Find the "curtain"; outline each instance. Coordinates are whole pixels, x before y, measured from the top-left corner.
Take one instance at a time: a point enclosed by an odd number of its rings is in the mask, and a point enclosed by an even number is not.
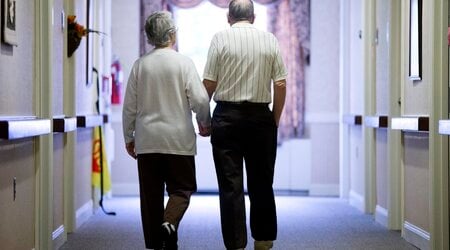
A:
[[[269,29],[279,40],[282,55],[286,64],[288,72],[286,104],[280,123],[279,130],[279,142],[291,138],[303,137],[305,128],[304,121],[305,99],[305,76],[304,67],[308,63],[310,50],[310,0],[254,0],[254,2],[266,5],[268,9],[269,24]],[[170,6],[175,6],[181,8],[192,8],[200,4],[203,0],[141,0],[141,38],[140,51],[142,56],[153,48],[147,43],[143,27],[146,19],[153,11],[166,10],[170,11]],[[224,8],[228,7],[229,0],[207,0],[219,7]]]
[[[148,52],[152,50],[153,48],[154,47],[149,44],[148,45],[147,39],[145,33],[144,27],[147,17],[156,11],[167,10],[169,10],[169,7],[165,0],[141,0],[140,5],[140,55],[143,55]]]
[[[285,139],[303,137],[305,128],[304,121],[305,99],[305,74],[304,69],[309,57],[310,20],[309,11],[310,9],[309,0],[281,0],[274,5],[268,8],[268,15],[270,19],[269,30],[278,38],[282,55],[288,71],[286,101],[284,111],[280,121],[279,130],[279,143]]]

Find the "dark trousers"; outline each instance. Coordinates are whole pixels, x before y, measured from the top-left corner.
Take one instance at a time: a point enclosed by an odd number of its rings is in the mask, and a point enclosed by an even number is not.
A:
[[[246,219],[244,198],[243,179],[243,160],[245,164],[247,176],[247,189],[250,202],[250,226],[252,237],[256,240],[275,240],[277,233],[276,209],[273,190],[273,179],[276,154],[277,130],[272,111],[266,105],[247,103],[239,104],[219,103],[215,108],[212,120],[212,129],[211,140],[219,187],[222,233],[225,245],[229,249],[245,248],[247,241]]]
[[[196,191],[195,165],[194,156],[190,156],[167,154],[150,154],[138,154],[138,166],[140,193],[141,214],[145,241],[146,248],[161,248],[161,236],[160,234],[161,224],[166,221],[176,226],[177,228],[189,204],[191,194]],[[164,189],[165,185],[169,198],[165,209],[164,207]]]

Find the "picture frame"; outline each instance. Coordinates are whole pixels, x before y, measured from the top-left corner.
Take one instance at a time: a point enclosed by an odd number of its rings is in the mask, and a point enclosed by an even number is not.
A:
[[[422,67],[421,63],[422,57],[421,51],[422,41],[422,0],[410,0],[409,40],[409,79],[413,81],[421,81],[421,73]]]
[[[88,87],[92,85],[93,81],[93,45],[92,33],[88,32],[87,31],[86,37],[86,86]],[[87,30],[91,30],[92,29],[93,21],[93,14],[92,1],[90,0],[86,0],[86,28]]]
[[[16,13],[16,0],[2,0],[3,5],[2,8],[1,22],[2,36],[2,41],[7,44],[14,46],[18,46],[17,32],[16,27],[17,29],[16,20],[17,20]]]

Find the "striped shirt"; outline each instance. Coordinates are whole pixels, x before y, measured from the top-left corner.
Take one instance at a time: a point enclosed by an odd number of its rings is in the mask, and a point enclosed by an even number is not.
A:
[[[218,83],[214,95],[214,101],[242,102],[246,101],[258,103],[270,103],[272,99],[271,94],[271,82],[286,79],[287,72],[280,53],[278,42],[273,34],[256,29],[252,24],[245,22],[239,22],[234,24],[228,29],[215,34],[212,40],[209,50],[203,78]]]

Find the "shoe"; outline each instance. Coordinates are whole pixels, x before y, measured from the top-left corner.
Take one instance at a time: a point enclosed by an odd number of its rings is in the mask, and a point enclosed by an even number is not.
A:
[[[272,249],[273,245],[273,241],[255,241],[254,244],[254,249],[257,250],[267,250]]]
[[[161,249],[166,250],[178,250],[177,241],[178,240],[176,228],[174,225],[167,222],[164,222],[161,226],[162,245]]]

